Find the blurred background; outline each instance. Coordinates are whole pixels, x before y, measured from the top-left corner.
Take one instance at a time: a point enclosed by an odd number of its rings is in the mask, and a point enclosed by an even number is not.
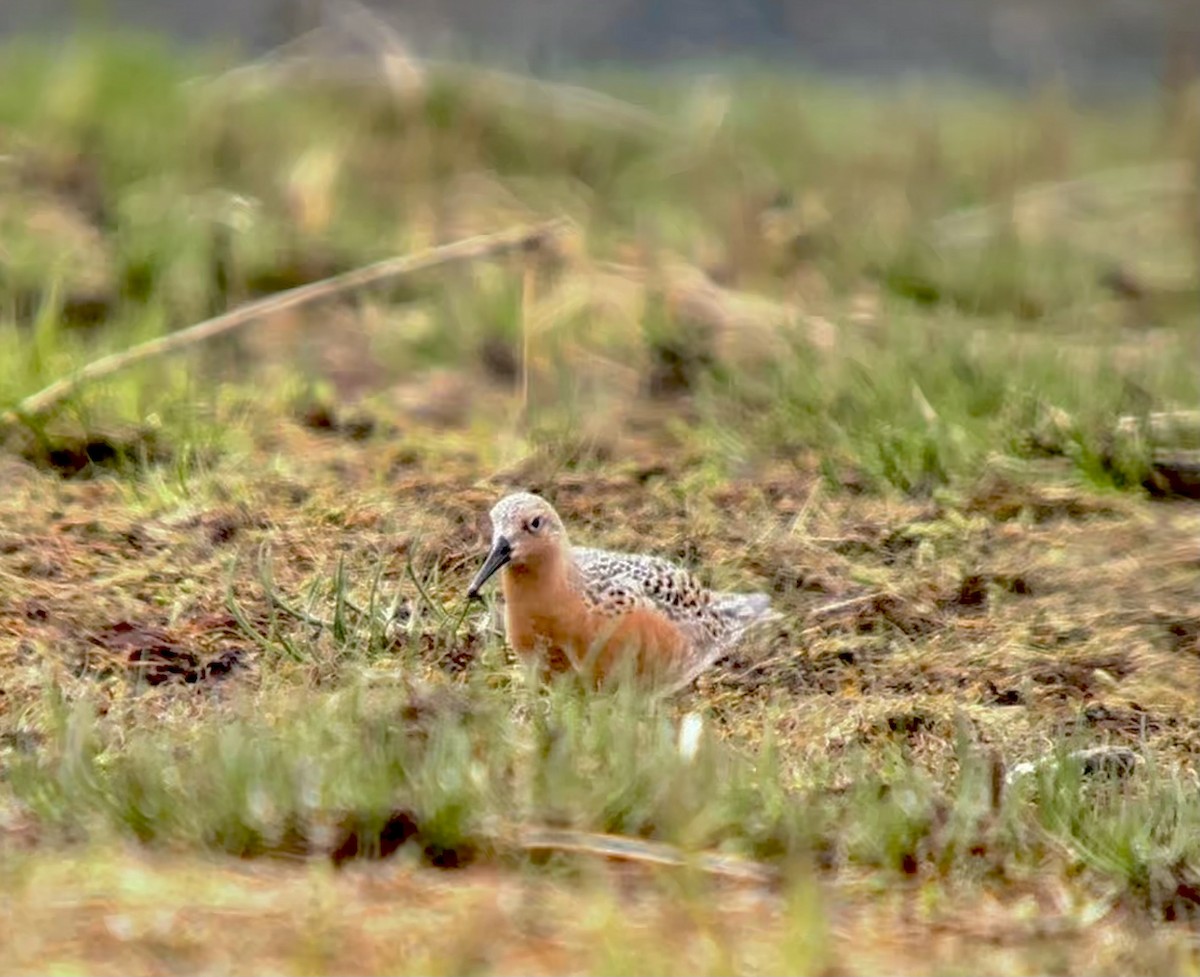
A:
[[[348,402],[411,397],[428,416],[463,423],[500,416],[482,392],[513,395],[512,433],[588,439],[639,405],[685,411],[716,464],[814,453],[823,465],[860,468],[871,483],[925,492],[968,471],[1000,443],[1008,454],[1048,453],[1105,482],[1143,484],[1154,463],[1148,443],[1114,446],[1111,431],[1128,414],[1191,408],[1196,377],[1186,367],[1200,286],[1200,228],[1195,173],[1200,154],[1200,5],[1179,0],[980,0],[970,3],[935,0],[659,0],[653,3],[271,0],[195,3],[10,0],[0,10],[3,60],[0,309],[7,310],[12,354],[0,393],[16,401],[80,358],[183,326],[241,303],[403,252],[540,220],[565,218],[578,234],[537,270],[489,261],[301,312],[288,332],[258,345],[237,378],[213,362],[216,400],[271,369],[271,389]],[[73,408],[133,424],[195,415],[189,360],[98,387]],[[49,337],[39,353],[24,340],[31,323]]]
[[[368,5],[391,20],[420,52],[469,51],[492,60],[525,64],[538,70],[608,61],[666,68],[683,61],[726,59],[767,60],[808,70],[876,80],[918,74],[954,73],[995,85],[1026,85],[1062,79],[1082,92],[1109,93],[1152,87],[1173,74],[1182,75],[1196,51],[1199,13],[1191,0],[805,0],[604,0],[373,0]],[[162,32],[185,41],[237,38],[250,51],[261,51],[282,43],[322,18],[321,0],[215,0],[202,4],[178,0],[115,0],[105,3],[70,0],[7,0],[0,12],[0,31],[54,30],[82,19]]]

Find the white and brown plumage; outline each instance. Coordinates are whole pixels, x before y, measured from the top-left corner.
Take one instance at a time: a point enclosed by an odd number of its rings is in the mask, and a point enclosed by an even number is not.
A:
[[[775,618],[766,594],[738,594],[708,590],[688,571],[662,558],[571,546],[560,517],[545,499],[526,492],[502,498],[492,509],[493,539],[490,553],[467,591],[472,598],[492,575],[502,570],[506,634],[511,647],[522,656],[543,655],[552,670],[574,669],[601,680],[619,670],[630,657],[636,673],[676,685],[686,682],[736,645],[751,627]]]

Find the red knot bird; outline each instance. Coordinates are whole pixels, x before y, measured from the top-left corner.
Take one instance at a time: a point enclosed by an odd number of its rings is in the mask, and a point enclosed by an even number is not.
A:
[[[501,570],[508,644],[522,657],[540,656],[551,671],[574,670],[601,682],[631,664],[634,673],[679,689],[737,644],[750,629],[777,617],[766,594],[717,592],[706,588],[687,570],[661,558],[572,546],[560,517],[545,499],[526,492],[503,497],[491,510],[493,537],[490,552],[468,589],[468,597],[476,598],[486,581]]]

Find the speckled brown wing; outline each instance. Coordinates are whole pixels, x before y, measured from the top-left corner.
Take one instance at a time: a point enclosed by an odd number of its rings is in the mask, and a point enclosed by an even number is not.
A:
[[[688,570],[659,557],[614,553],[602,550],[579,548],[572,553],[582,575],[589,598],[601,613],[619,615],[639,607],[651,608],[679,626],[697,646],[707,646],[733,637],[769,608],[765,595],[736,595],[710,591]]]

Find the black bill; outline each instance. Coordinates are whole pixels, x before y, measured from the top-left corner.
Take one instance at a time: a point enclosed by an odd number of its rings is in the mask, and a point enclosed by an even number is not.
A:
[[[486,581],[511,560],[512,556],[511,544],[505,536],[500,536],[495,539],[493,546],[484,563],[472,581],[467,592],[467,597],[472,599],[479,597],[479,591]]]

